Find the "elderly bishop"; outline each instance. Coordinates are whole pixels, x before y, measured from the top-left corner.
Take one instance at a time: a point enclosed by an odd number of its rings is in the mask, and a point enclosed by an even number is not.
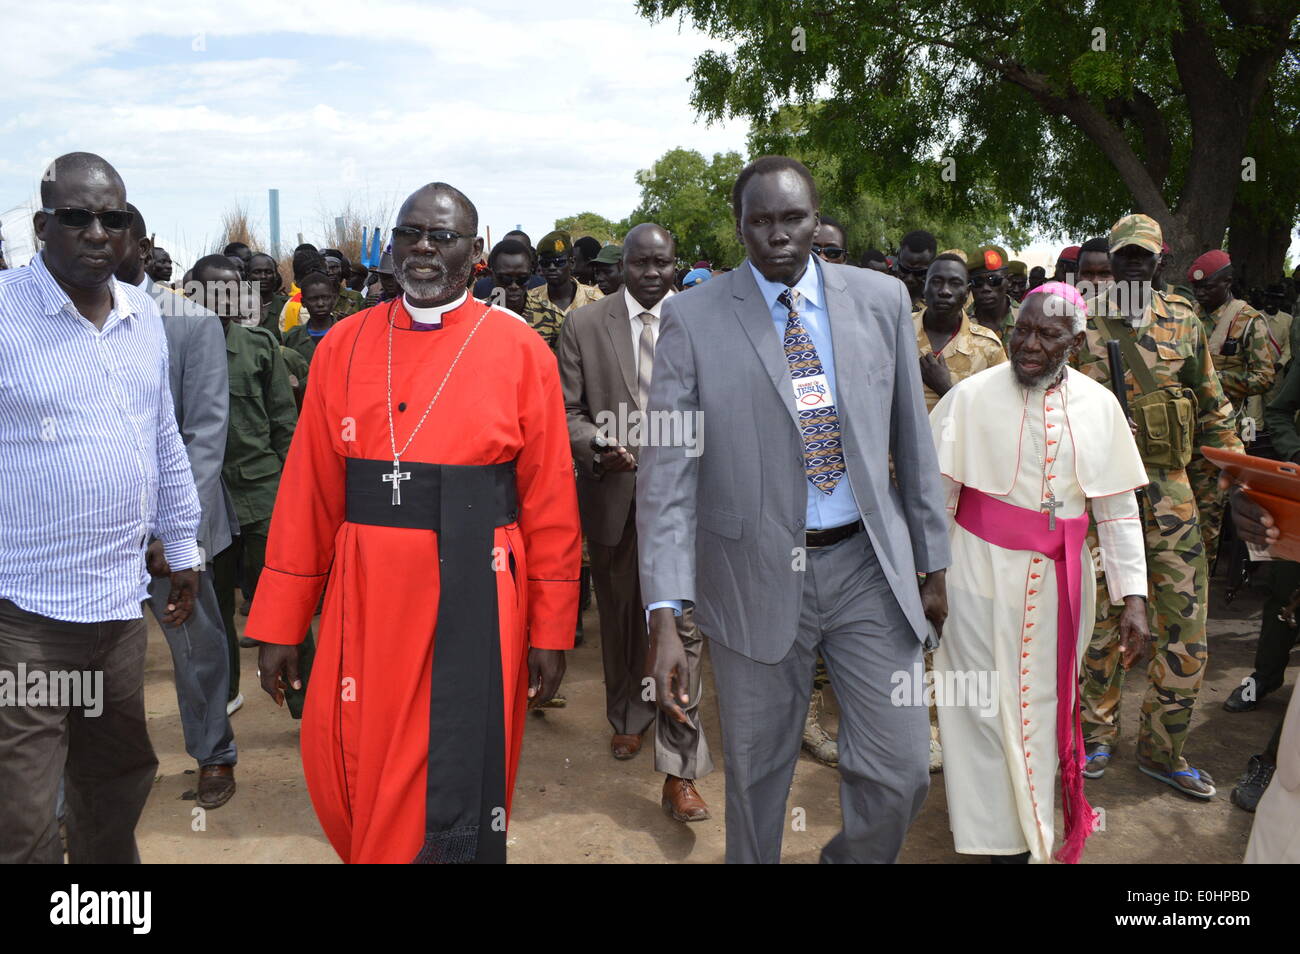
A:
[[[1126,605],[1121,622],[1126,666],[1141,656],[1147,639],[1145,558],[1135,489],[1146,483],[1145,471],[1118,401],[1107,389],[1065,365],[1071,353],[1084,342],[1084,299],[1069,285],[1053,282],[1029,292],[1010,336],[1011,360],[962,381],[933,408],[931,422],[951,519],[952,562],[948,574],[949,617],[934,662],[940,730],[944,743],[944,778],[956,850],[1002,863],[1050,861],[1054,839],[1055,777],[1060,772],[1065,829],[1058,861],[1077,861],[1094,819],[1083,792],[1083,747],[1077,701],[1080,654],[1091,632],[1094,616],[1094,565],[1087,546],[1090,517],[1095,521],[1110,598]],[[995,691],[988,699],[967,698],[958,690],[978,683],[988,673]]]

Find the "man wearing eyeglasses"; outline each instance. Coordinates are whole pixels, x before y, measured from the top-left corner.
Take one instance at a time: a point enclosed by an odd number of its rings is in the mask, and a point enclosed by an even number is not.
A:
[[[34,231],[45,246],[28,267],[0,274],[0,381],[0,576],[0,675],[25,689],[37,672],[61,692],[0,707],[0,863],[62,863],[63,853],[55,807],[61,777],[66,783],[68,854],[73,863],[138,863],[134,829],[153,784],[158,764],[146,730],[143,683],[147,633],[141,610],[149,579],[145,556],[151,537],[160,538],[171,573],[163,623],[179,627],[192,613],[201,561],[197,541],[201,505],[172,407],[167,342],[157,306],[148,293],[115,280],[114,272],[129,250],[131,221],[123,180],[109,162],[91,153],[71,153],[54,160],[40,183],[42,209],[33,216]]]
[[[997,246],[982,246],[967,262],[968,282],[972,299],[972,318],[981,325],[996,334],[1003,343],[1004,349],[1008,347],[1010,333],[1015,324],[1019,309],[1011,300],[1008,293],[1006,258],[1005,252]]]
[[[532,260],[530,248],[517,239],[505,238],[494,246],[488,256],[488,265],[492,273],[489,279],[491,286],[486,294],[474,296],[490,301],[497,306],[506,308],[522,317],[526,314],[528,302],[527,288],[532,277]]]
[[[843,264],[847,262],[847,253],[844,229],[840,223],[829,216],[823,215],[812,248],[813,253],[825,261],[837,264]]]
[[[551,699],[560,683],[577,616],[580,537],[574,471],[557,360],[519,316],[469,296],[468,280],[482,253],[477,210],[467,196],[447,183],[435,182],[418,189],[401,205],[391,251],[403,296],[344,319],[321,341],[313,357],[314,375],[289,453],[271,527],[267,558],[246,631],[258,641],[262,687],[278,701],[299,680],[295,648],[325,592],[316,669],[324,674],[309,692],[302,728],[304,773],[322,829],[344,861],[360,863],[503,863],[506,859],[506,825],[527,707]]]
[[[937,252],[937,242],[934,235],[924,230],[915,230],[902,237],[898,254],[892,267],[892,273],[906,284],[911,300],[911,309],[914,313],[924,308],[924,286],[926,273]]]
[[[573,276],[573,244],[568,232],[556,230],[543,237],[537,246],[538,262],[545,284],[528,291],[525,318],[554,351],[557,345],[559,330],[566,316],[574,309],[598,300],[604,297],[598,288],[578,282]]]

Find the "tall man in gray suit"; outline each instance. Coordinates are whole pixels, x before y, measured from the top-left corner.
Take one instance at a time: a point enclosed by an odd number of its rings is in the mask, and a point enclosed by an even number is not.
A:
[[[926,708],[891,703],[897,673],[909,677],[921,661],[928,619],[939,632],[947,612],[943,572],[950,559],[938,468],[922,395],[907,288],[890,276],[813,259],[810,246],[819,223],[816,188],[807,169],[794,159],[770,155],[747,165],[734,184],[733,209],[748,258],[739,268],[665,302],[649,403],[650,418],[702,420],[702,454],[662,441],[642,450],[636,498],[642,589],[651,614],[650,661],[661,709],[680,721],[690,700],[689,666],[673,616],[691,602],[701,631],[708,637],[719,702],[725,756],[727,861],[778,863],[789,794],[818,652],[824,657],[841,713],[839,732],[842,829],[822,850],[823,863],[893,862],[928,790],[928,718]]]
[[[151,295],[158,304],[168,345],[170,382],[177,424],[186,449],[202,512],[197,538],[204,567],[231,542],[233,508],[220,478],[226,444],[229,396],[225,339],[216,314],[156,283],[143,271],[153,252],[142,214],[131,204],[134,214],[129,252],[115,273],[119,281],[136,285]],[[149,549],[147,560],[150,573],[149,602],[167,640],[173,658],[175,683],[187,753],[199,764],[197,805],[209,809],[223,806],[235,792],[234,767],[238,758],[227,708],[229,665],[227,641],[210,572],[200,572],[192,616],[179,626],[165,626],[168,568],[157,540]]]
[[[572,311],[561,328],[557,350],[574,458],[578,466],[578,498],[599,612],[608,719],[614,731],[610,748],[615,758],[632,758],[641,747],[641,734],[655,724],[655,768],[666,775],[661,804],[679,822],[701,821],[711,816],[694,783],[714,768],[699,718],[701,637],[688,608],[676,624],[687,659],[690,701],[682,707],[687,721],[658,717],[653,695],[643,685],[648,639],[639,578],[634,497],[642,430],[636,426],[646,404],[662,307],[672,293],[677,250],[672,236],[660,226],[645,222],[628,231],[623,251],[624,287],[600,300]],[[610,446],[602,453],[593,452],[591,439],[599,434]]]

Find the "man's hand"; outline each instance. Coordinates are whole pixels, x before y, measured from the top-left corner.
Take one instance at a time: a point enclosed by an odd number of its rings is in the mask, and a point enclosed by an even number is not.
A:
[[[1279,541],[1281,534],[1273,519],[1266,510],[1247,495],[1242,486],[1225,473],[1221,472],[1219,480],[1219,489],[1228,491],[1234,523],[1240,538],[1245,542],[1260,548],[1268,548]]]
[[[192,613],[197,588],[198,572],[192,569],[170,572],[171,586],[167,601],[167,612],[160,621],[169,626],[177,626],[185,622]]]
[[[1152,637],[1148,625],[1146,600],[1143,596],[1133,595],[1124,598],[1125,606],[1119,620],[1119,632],[1121,651],[1121,661],[1125,670],[1130,670],[1144,658],[1150,646]]]
[[[299,647],[295,645],[284,645],[268,643],[261,643],[259,647],[258,662],[258,673],[261,686],[271,697],[277,706],[284,706],[284,691],[291,687],[296,690],[302,689],[298,665]]]
[[[934,626],[937,634],[941,636],[948,612],[946,593],[946,570],[939,570],[927,574],[925,580],[920,586],[920,594],[925,616]]]
[[[146,552],[146,566],[149,573],[152,577],[171,576],[171,571],[165,557],[163,543],[159,540],[154,540],[149,545]]]
[[[646,667],[646,675],[653,677],[655,685],[655,700],[660,710],[681,724],[689,724],[689,719],[681,707],[690,703],[688,691],[688,659],[678,633],[675,615],[671,608],[660,607],[650,613],[650,644]]]
[[[624,472],[636,470],[637,464],[633,455],[624,447],[620,445],[602,452],[599,459],[600,468],[604,471],[611,472]]]
[[[1132,435],[1136,439],[1138,435],[1138,427],[1135,421],[1132,417],[1128,417],[1127,422]]]
[[[529,683],[527,695],[529,708],[538,707],[550,701],[558,691],[566,669],[566,655],[564,651],[530,648],[528,655]]]
[[[931,352],[920,357],[920,366],[923,383],[941,397],[952,388],[952,377],[944,359]]]

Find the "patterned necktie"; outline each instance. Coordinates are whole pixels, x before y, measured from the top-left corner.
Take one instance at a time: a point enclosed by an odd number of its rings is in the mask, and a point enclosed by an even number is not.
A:
[[[805,470],[808,478],[818,490],[827,495],[832,493],[845,472],[840,425],[835,405],[830,404],[812,409],[801,407],[796,399],[801,434],[804,446]],[[798,317],[799,292],[787,289],[776,298],[789,312],[783,341],[791,377],[797,386],[799,379],[825,375],[814,343]]]
[[[643,312],[638,316],[642,323],[638,347],[638,399],[641,410],[646,410],[652,376],[655,345],[654,328],[657,318],[651,312]]]

